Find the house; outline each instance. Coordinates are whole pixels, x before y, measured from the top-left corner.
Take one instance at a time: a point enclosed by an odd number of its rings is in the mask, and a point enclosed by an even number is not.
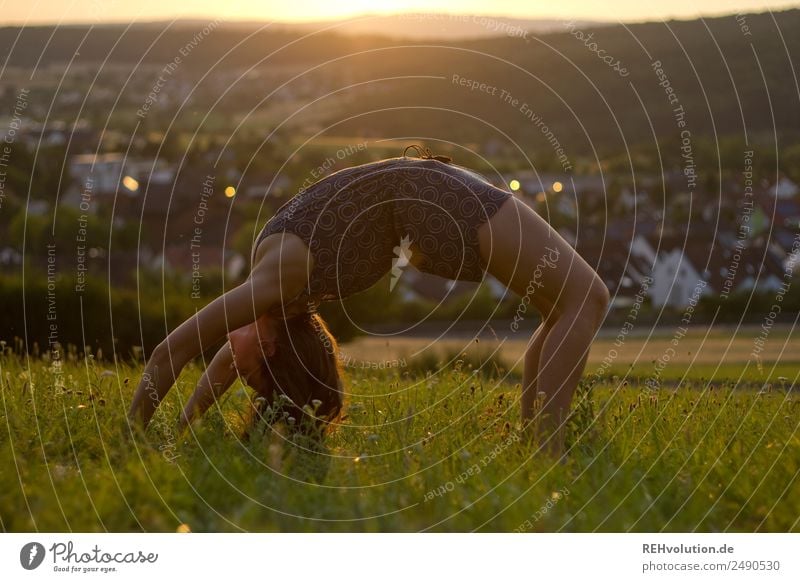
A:
[[[611,294],[611,309],[628,308],[633,302],[641,287],[642,280],[650,273],[655,255],[647,244],[643,248],[636,239],[631,242],[610,237],[601,233],[597,236],[590,232],[583,232],[578,235],[576,249],[581,256],[599,275]]]
[[[228,278],[235,279],[242,275],[247,262],[241,255],[232,251],[227,251],[221,247],[205,245],[195,250],[188,244],[172,244],[165,247],[162,253],[155,256],[149,263],[149,267],[156,270],[162,269],[167,272],[176,272],[199,278],[209,273],[223,271]]]
[[[8,246],[0,249],[0,265],[9,266],[16,266],[22,264],[22,254],[12,247]]]
[[[282,174],[271,176],[260,176],[256,178],[247,177],[242,185],[241,190],[245,198],[252,199],[261,200],[268,196],[280,197],[290,193],[291,180],[286,176]]]
[[[507,184],[515,180],[520,183],[520,190],[525,193],[532,194],[539,192],[550,192],[554,193],[565,192],[570,192],[574,195],[579,195],[585,193],[604,193],[608,187],[602,175],[583,175],[540,173],[533,170],[524,170],[507,174],[502,177]]]
[[[83,154],[75,155],[70,158],[69,167],[70,174],[76,181],[80,190],[88,193],[92,196],[114,195],[126,174],[126,160],[122,153],[106,153],[104,154]]]
[[[125,162],[126,175],[130,176],[140,183],[152,183],[167,184],[172,183],[175,179],[175,169],[162,159],[147,159],[127,158]]]
[[[437,303],[470,294],[475,293],[478,286],[477,282],[457,281],[422,272],[415,268],[411,267],[404,270],[398,281],[397,290],[402,294],[403,300],[409,302],[423,299]],[[509,292],[506,287],[491,275],[487,274],[483,282],[488,288],[492,298],[499,301],[509,296]]]
[[[651,270],[652,283],[648,290],[654,306],[686,307],[694,297],[716,294],[721,296],[750,291],[764,292],[778,290],[783,280],[783,260],[765,240],[738,239],[720,234],[708,236],[688,234],[684,236],[641,237],[634,243],[640,251],[655,259]]]
[[[690,257],[685,256],[685,247],[678,244],[671,244],[666,248],[662,245],[659,250],[651,271],[652,282],[649,286],[648,293],[655,307],[674,307],[679,308],[687,306],[693,298],[713,293],[704,277],[705,270],[704,263],[700,261],[700,266],[696,266]],[[643,246],[644,242],[638,242]]]
[[[31,119],[27,119],[24,126],[19,131],[20,142],[30,149],[37,149],[43,146],[61,146],[68,144],[71,151],[90,151],[96,149],[99,141],[99,135],[86,120],[80,120],[68,123],[64,121],[50,120],[46,123],[37,122]],[[5,139],[8,131],[0,130],[0,139]],[[9,124],[3,123],[1,127],[7,128]]]
[[[772,222],[773,228],[778,227],[791,228],[796,229],[800,228],[800,200],[768,198],[760,200],[759,207],[766,216]]]
[[[646,201],[648,197],[645,191],[638,192],[638,195],[639,201],[631,188],[625,187],[620,190],[619,202],[623,208],[628,211],[632,211],[639,205]]]
[[[29,200],[26,209],[26,213],[30,216],[42,216],[46,215],[50,211],[50,207],[47,201],[43,200]]]
[[[800,187],[786,176],[781,176],[773,187],[775,197],[778,199],[791,199],[797,196],[800,191]]]

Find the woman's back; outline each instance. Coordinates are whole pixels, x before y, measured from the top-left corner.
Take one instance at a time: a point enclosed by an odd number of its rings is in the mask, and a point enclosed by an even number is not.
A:
[[[477,227],[488,219],[511,194],[495,187],[473,172],[454,164],[434,159],[423,159],[403,156],[364,164],[333,173],[303,190],[282,206],[265,226],[256,243],[273,233],[288,232],[298,235],[308,246],[315,260],[307,292],[310,298],[328,300],[347,296],[370,287],[391,268],[396,246],[403,240],[409,243],[419,270],[454,279],[477,281],[483,277],[484,270],[478,250]]]

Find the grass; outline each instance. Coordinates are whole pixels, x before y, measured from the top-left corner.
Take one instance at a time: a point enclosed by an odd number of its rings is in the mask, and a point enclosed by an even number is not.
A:
[[[649,389],[641,377],[614,368],[591,387],[584,381],[570,425],[571,452],[563,464],[534,453],[536,448],[517,432],[519,379],[505,372],[502,359],[487,353],[460,358],[458,353],[384,369],[350,366],[346,377],[351,396],[341,425],[321,445],[278,428],[244,443],[238,437],[248,397],[240,385],[188,435],[175,436],[172,422],[201,370],[195,365],[186,370],[146,434],[132,433],[124,418],[140,368],[72,356],[59,369],[43,359],[25,359],[6,351],[0,358],[0,526],[5,531],[177,531],[363,531],[800,531],[800,399],[787,379],[765,383],[756,378],[740,382],[741,365],[724,365],[713,377],[683,368],[683,383]]]

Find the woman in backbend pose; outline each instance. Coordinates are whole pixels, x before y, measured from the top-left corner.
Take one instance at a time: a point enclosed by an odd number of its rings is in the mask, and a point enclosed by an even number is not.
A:
[[[201,415],[238,375],[270,403],[284,393],[297,416],[313,408],[315,417],[330,421],[341,409],[342,395],[335,341],[314,309],[318,302],[339,299],[370,287],[391,268],[396,246],[404,239],[410,242],[411,263],[422,271],[457,280],[480,281],[488,272],[529,302],[542,314],[542,323],[534,333],[525,352],[521,405],[522,422],[532,420],[537,392],[546,394],[541,409],[542,446],[558,454],[563,448],[563,424],[595,334],[605,314],[610,293],[592,268],[533,210],[510,194],[443,156],[432,156],[429,151],[415,146],[421,157],[404,156],[343,169],[321,180],[288,201],[266,225],[254,243],[252,272],[244,283],[219,297],[175,329],[151,354],[130,408],[130,416],[147,424],[184,366],[204,349],[227,336],[229,341],[215,355],[181,416],[182,425]]]

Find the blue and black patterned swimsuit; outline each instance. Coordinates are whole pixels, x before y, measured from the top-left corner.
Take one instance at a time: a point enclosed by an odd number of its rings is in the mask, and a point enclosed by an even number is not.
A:
[[[265,236],[287,231],[298,236],[308,245],[314,261],[305,295],[313,301],[326,301],[346,297],[370,287],[392,268],[392,260],[399,258],[395,249],[403,242],[414,250],[413,264],[421,271],[456,280],[480,281],[486,272],[480,255],[477,230],[513,195],[494,186],[477,174],[442,157],[415,158],[403,156],[365,164],[335,172],[302,191],[285,203],[267,223],[257,238],[254,249]]]

